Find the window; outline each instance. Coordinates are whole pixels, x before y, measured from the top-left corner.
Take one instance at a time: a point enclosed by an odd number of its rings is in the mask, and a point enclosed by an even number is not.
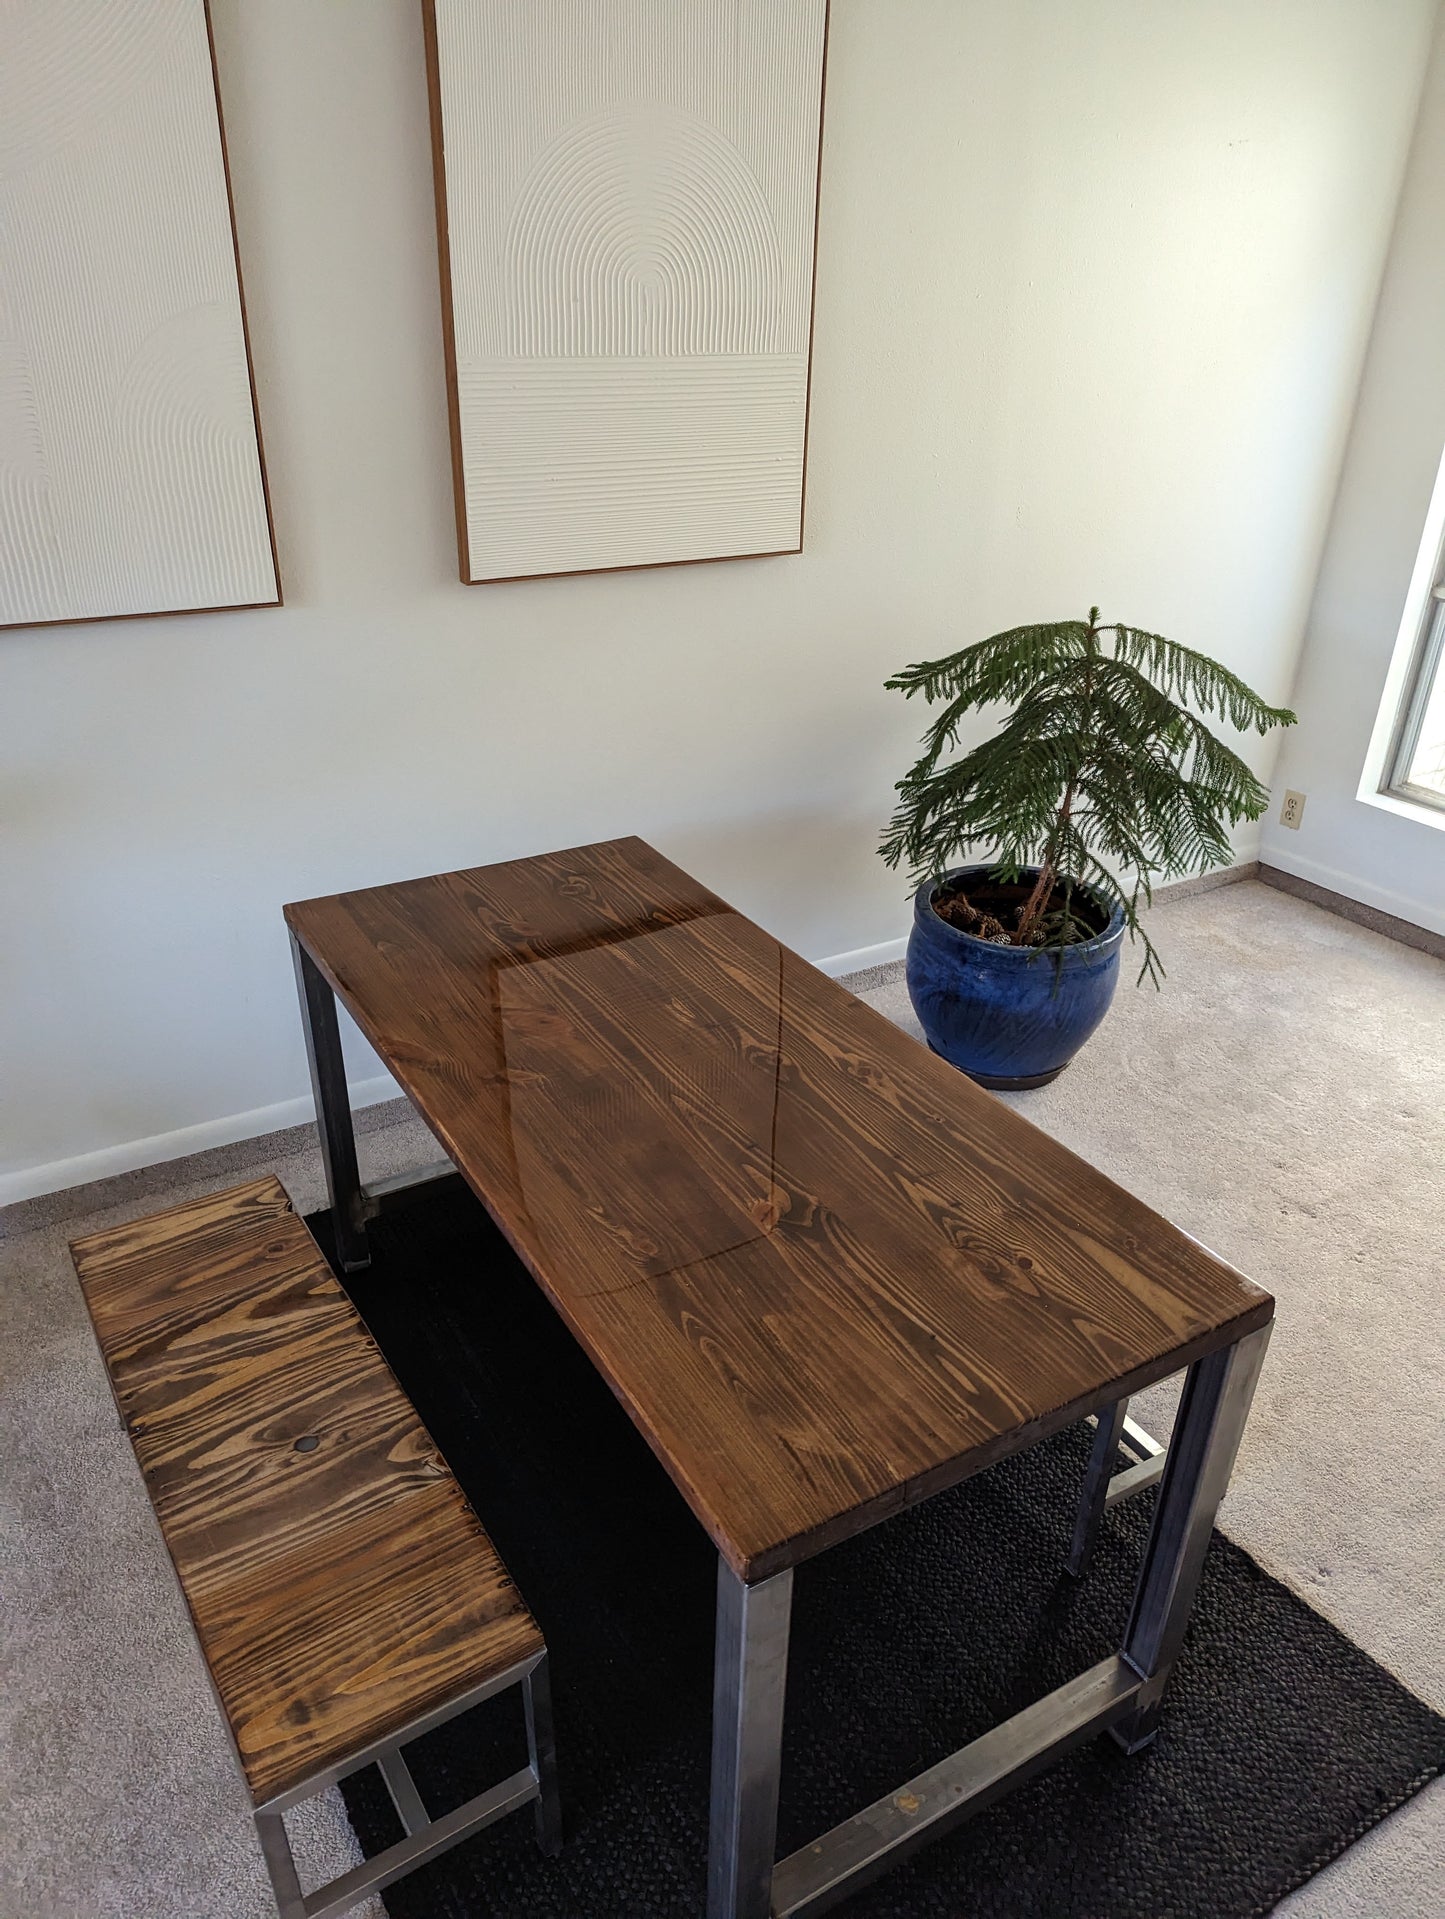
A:
[[[1441,457],[1357,793],[1360,801],[1445,832],[1445,457]]]
[[[1384,789],[1400,798],[1445,809],[1445,584],[1435,586],[1429,598],[1410,678],[1401,707]]]

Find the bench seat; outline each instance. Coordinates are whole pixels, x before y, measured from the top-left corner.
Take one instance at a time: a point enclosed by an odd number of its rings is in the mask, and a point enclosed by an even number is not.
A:
[[[545,1641],[484,1529],[279,1181],[270,1176],[77,1241],[71,1249],[98,1343],[257,1814],[276,1814],[373,1757],[379,1759],[410,1837],[428,1829],[398,1747],[405,1739],[509,1684],[523,1685],[533,1749],[530,1789],[545,1844],[557,1839],[548,1729],[540,1757],[533,1710],[545,1671]],[[292,1909],[309,1914],[341,1909],[303,1899]],[[259,1821],[269,1861],[277,1832]]]

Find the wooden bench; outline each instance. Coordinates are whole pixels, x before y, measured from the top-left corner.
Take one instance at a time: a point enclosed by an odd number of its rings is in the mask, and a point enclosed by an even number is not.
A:
[[[539,1843],[555,1852],[560,1829],[545,1642],[487,1535],[280,1183],[269,1176],[73,1243],[72,1254],[114,1394],[183,1592],[247,1788],[282,1919],[324,1919],[516,1808],[534,1803]],[[401,1751],[403,1744],[512,1685],[522,1689],[530,1754],[529,1766],[445,1816],[429,1819]],[[287,1808],[373,1761],[386,1779],[406,1838],[318,1891],[302,1893],[281,1814]]]

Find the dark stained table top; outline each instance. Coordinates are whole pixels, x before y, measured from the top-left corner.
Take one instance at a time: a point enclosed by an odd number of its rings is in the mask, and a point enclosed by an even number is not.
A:
[[[637,838],[288,905],[287,921],[635,1421],[735,1571],[751,1581],[767,1577],[1269,1321],[1274,1302],[1234,1269],[857,1000]]]

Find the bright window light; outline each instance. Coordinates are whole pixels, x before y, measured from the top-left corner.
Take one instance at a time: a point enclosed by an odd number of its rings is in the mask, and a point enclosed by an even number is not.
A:
[[[1413,672],[1400,713],[1399,728],[1387,788],[1401,797],[1445,808],[1445,586],[1437,585],[1433,590]]]
[[[1442,455],[1358,791],[1360,801],[1445,830],[1445,459]]]

